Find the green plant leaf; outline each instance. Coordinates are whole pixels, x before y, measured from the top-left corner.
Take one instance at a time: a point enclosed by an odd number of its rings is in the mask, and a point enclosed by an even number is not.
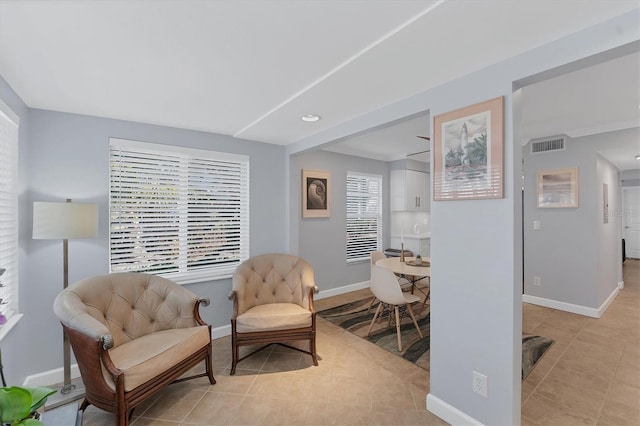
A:
[[[0,422],[7,423],[11,423],[26,418],[31,412],[31,393],[26,389],[19,387],[12,387],[8,388],[0,388]]]
[[[18,423],[17,422],[17,426],[41,426],[45,425],[44,423],[38,420],[34,419],[26,419],[22,421]]]
[[[49,396],[56,392],[56,390],[50,388],[44,387],[37,387],[33,388],[23,388],[30,392],[31,398],[31,402],[30,413],[35,411],[42,406],[43,406]]]

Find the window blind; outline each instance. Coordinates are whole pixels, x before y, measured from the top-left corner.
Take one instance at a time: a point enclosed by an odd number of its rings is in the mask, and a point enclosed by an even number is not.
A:
[[[136,271],[161,275],[180,283],[184,283],[229,277],[239,263],[249,257],[249,160],[247,156],[115,139],[110,139],[110,266],[112,272]]]
[[[18,312],[18,295],[19,291],[18,274],[18,181],[18,152],[19,118],[7,105],[0,101],[0,268],[6,269],[0,277],[0,300],[0,313],[8,319]]]
[[[369,260],[371,251],[381,250],[382,218],[382,176],[348,172],[346,186],[346,214],[347,262]]]

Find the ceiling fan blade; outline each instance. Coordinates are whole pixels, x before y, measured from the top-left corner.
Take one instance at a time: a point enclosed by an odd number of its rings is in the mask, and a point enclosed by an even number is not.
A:
[[[424,136],[419,136],[419,135],[417,137],[422,139],[429,140],[430,142],[430,137]]]
[[[408,157],[415,155],[423,154],[426,153],[430,152],[430,150],[427,150],[423,151],[412,153],[405,155]]]

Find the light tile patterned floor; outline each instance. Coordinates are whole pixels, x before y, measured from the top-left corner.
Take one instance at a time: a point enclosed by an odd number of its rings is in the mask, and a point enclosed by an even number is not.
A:
[[[231,358],[229,337],[215,339],[213,348],[216,385],[212,386],[204,379],[172,385],[135,411],[133,426],[156,425],[310,425],[442,425],[447,424],[425,410],[425,398],[428,391],[429,373],[319,318],[318,323],[318,350],[320,366],[314,367],[309,356],[287,349],[274,346],[240,363],[235,376],[228,376]],[[625,287],[601,319],[594,319],[528,304],[524,304],[524,332],[552,337],[557,341],[524,382],[522,390],[522,425],[639,425],[640,418],[640,261],[628,260],[625,264]],[[90,407],[84,417],[84,426],[114,425],[114,416]],[[355,300],[368,293],[368,289],[317,301],[317,310]]]

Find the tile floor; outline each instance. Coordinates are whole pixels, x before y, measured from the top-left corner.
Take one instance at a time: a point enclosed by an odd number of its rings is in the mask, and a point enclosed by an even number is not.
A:
[[[425,399],[429,385],[429,372],[422,369],[356,337],[319,317],[317,342],[320,366],[314,367],[309,356],[284,348],[274,346],[240,363],[235,376],[229,377],[230,341],[228,337],[214,340],[213,347],[216,385],[211,387],[205,378],[170,386],[135,411],[132,426],[219,425],[279,425],[443,425],[447,424],[425,410]],[[554,338],[556,342],[524,382],[522,389],[522,425],[640,425],[640,261],[628,260],[625,264],[625,287],[600,320],[531,305],[524,304],[524,331]],[[84,426],[114,425],[114,416],[89,406],[84,417]],[[368,289],[317,301],[318,310],[360,298]]]
[[[556,339],[555,343],[523,383],[522,392],[522,425],[600,425],[605,426],[640,425],[640,260],[628,259],[624,264],[624,287],[602,317],[597,319],[527,304],[523,305],[523,332],[542,335]]]

